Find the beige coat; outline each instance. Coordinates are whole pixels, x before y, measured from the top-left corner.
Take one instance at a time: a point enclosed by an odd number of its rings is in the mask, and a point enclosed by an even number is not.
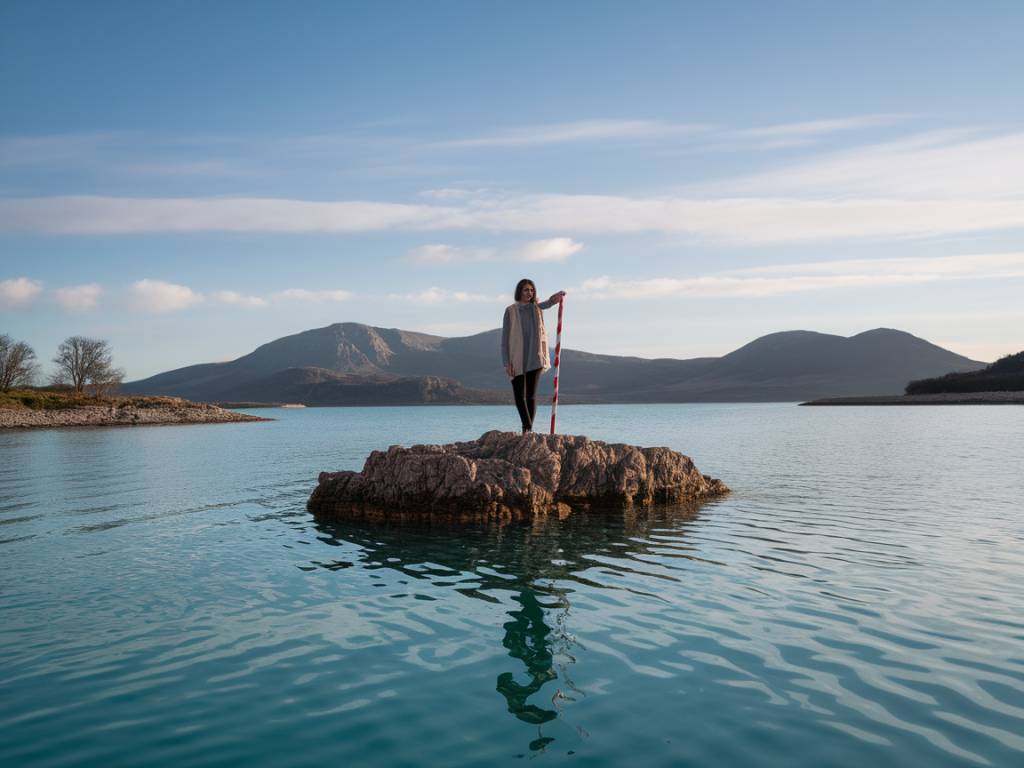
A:
[[[509,322],[509,360],[513,370],[513,377],[524,373],[523,366],[524,342],[522,328],[519,320],[518,303],[514,303],[506,308],[505,315]],[[539,354],[538,366],[542,373],[550,368],[549,352],[543,313],[537,302],[532,305],[536,314],[537,326],[540,337],[538,346]]]

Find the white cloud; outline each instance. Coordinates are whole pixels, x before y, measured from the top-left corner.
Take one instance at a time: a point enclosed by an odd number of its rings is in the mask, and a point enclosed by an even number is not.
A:
[[[630,120],[599,119],[595,120],[503,128],[485,136],[436,143],[431,146],[447,148],[504,147],[518,147],[619,139],[642,139],[696,133],[708,130],[708,125],[678,124],[654,120]]]
[[[429,199],[444,202],[463,200],[471,198],[482,194],[486,194],[487,190],[483,188],[471,189],[459,187],[447,187],[443,188],[428,189],[419,192],[419,196]]]
[[[837,275],[858,274],[885,275],[921,275],[939,279],[1003,277],[1017,277],[1024,273],[1024,253],[1008,252],[1009,253],[970,254],[936,257],[869,259],[843,260],[775,265],[734,270],[724,274],[759,275],[785,274]]]
[[[491,324],[484,322],[473,323],[467,322],[440,322],[438,323],[430,323],[423,325],[418,325],[417,330],[424,333],[450,337],[457,336],[467,336],[481,333],[490,329]]]
[[[58,234],[125,234],[155,232],[172,233],[212,231],[241,232],[331,232],[338,233],[400,229],[435,229],[464,227],[469,223],[461,209],[433,206],[355,201],[323,202],[265,198],[123,198],[72,196],[0,200],[0,231]]]
[[[11,308],[29,304],[40,294],[43,288],[43,282],[23,277],[0,280],[0,308]]]
[[[244,295],[238,292],[229,290],[223,290],[212,293],[212,298],[217,301],[226,304],[254,308],[258,308],[266,306],[267,302],[263,297]]]
[[[460,291],[453,291],[436,287],[431,287],[424,290],[402,294],[393,293],[388,295],[388,299],[431,305],[454,302],[461,303],[494,303],[504,301],[506,297],[500,296],[491,296]]]
[[[764,244],[867,237],[927,237],[975,231],[1024,227],[1024,198],[1013,200],[912,200],[886,199],[814,200],[787,198],[726,198],[720,199],[644,198],[586,195],[530,195],[503,201],[501,205],[480,206],[465,212],[475,226],[488,229],[518,231],[562,229],[579,232],[615,234],[657,232],[680,234],[699,241],[741,244]]]
[[[606,276],[596,277],[583,281],[582,288],[584,293],[594,293],[607,290],[612,286],[612,281],[610,277]]]
[[[496,261],[499,257],[499,252],[492,248],[476,248],[458,247],[445,244],[429,244],[413,248],[408,255],[411,260],[418,263],[432,265],[447,265],[463,263],[475,263]],[[567,237],[555,238],[531,241],[507,254],[508,260],[519,260],[527,262],[563,262],[571,255],[580,251],[584,246]]]
[[[329,289],[319,290],[311,290],[299,288],[293,288],[284,290],[274,293],[272,297],[279,300],[294,301],[324,302],[331,301],[344,301],[352,298],[353,293],[345,290],[333,290]]]
[[[84,312],[93,310],[97,307],[98,299],[103,290],[99,284],[83,284],[85,285],[74,286],[57,289],[54,293],[56,300],[66,310],[72,312]]]
[[[429,244],[414,248],[409,253],[410,258],[414,261],[422,263],[433,264],[448,264],[458,262],[459,249],[449,245],[443,244]]]
[[[202,296],[186,286],[153,279],[143,279],[132,284],[131,290],[133,307],[141,310],[159,313],[177,311],[188,307],[202,300]]]
[[[598,289],[586,289],[580,294],[583,299],[650,299],[679,297],[694,298],[765,297],[834,288],[869,287],[924,282],[934,279],[923,275],[883,276],[861,275],[813,276],[799,275],[777,278],[736,277],[714,275],[692,278],[654,278],[638,280],[610,281],[606,287]]]
[[[538,194],[473,199],[460,207],[353,202],[330,203],[263,199],[202,199],[42,198],[0,201],[0,231],[57,234],[124,234],[150,232],[247,231],[254,232],[348,232],[394,230],[470,230],[522,232],[558,230],[597,234],[656,232],[679,234],[698,241],[749,244],[764,244],[868,237],[912,238],[991,230],[1024,228],[1024,191],[1018,199],[961,198],[907,199],[692,198]]]
[[[780,265],[715,273],[710,275],[682,278],[659,277],[633,280],[616,280],[605,275],[584,281],[580,289],[573,292],[574,296],[586,300],[652,299],[682,297],[694,298],[764,297],[841,288],[882,287],[960,280],[997,280],[1024,279],[1024,253],[976,254],[929,258],[904,258],[826,262]]]
[[[1024,195],[1024,132],[978,138],[976,132],[956,130],[920,133],[894,141],[868,145],[827,154],[765,172],[689,186],[686,191],[690,194],[713,197],[798,197],[808,199],[879,198],[897,201],[945,201],[1020,200]]]
[[[457,247],[445,244],[429,244],[413,248],[409,253],[409,257],[412,261],[423,264],[438,265],[445,265],[459,263],[491,261],[495,259],[495,250],[486,248],[467,248]]]
[[[531,241],[524,246],[521,253],[523,260],[527,262],[564,262],[572,255],[580,251],[584,246],[580,243],[575,242],[569,237],[559,237],[548,239]]]
[[[680,235],[699,242],[737,244],[776,244],[860,238],[919,238],[1024,228],[1024,132],[982,137],[976,129],[913,134],[902,139],[828,154],[770,171],[689,186],[675,194],[644,196],[570,194],[503,194],[490,189],[445,190],[423,203],[351,201],[320,202],[261,198],[155,198],[65,197],[0,199],[0,231],[49,234],[114,234],[208,232],[345,233],[379,231],[469,231],[539,233],[562,231],[573,235],[657,232]],[[763,138],[795,137],[867,125],[885,115],[762,127]],[[435,244],[412,251],[411,258],[431,264],[490,258],[490,252]]]
[[[781,137],[815,135],[853,130],[890,124],[904,119],[906,115],[896,114],[884,114],[880,115],[870,115],[786,123],[738,130],[734,133],[742,135],[777,138]]]
[[[766,148],[788,146],[810,142],[832,134],[888,125],[907,119],[908,115],[898,114],[876,114],[788,123],[733,130],[727,135],[741,139],[755,139],[762,142],[761,146]]]

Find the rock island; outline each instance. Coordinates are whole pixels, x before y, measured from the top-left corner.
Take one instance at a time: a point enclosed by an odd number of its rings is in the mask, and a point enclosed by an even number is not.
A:
[[[473,441],[441,445],[392,446],[386,451],[372,451],[361,471],[322,472],[306,507],[315,514],[327,517],[396,517],[410,515],[449,515],[478,518],[516,518],[551,514],[566,515],[574,509],[602,502],[628,506],[700,501],[727,493],[729,489],[719,480],[701,474],[690,458],[664,447],[644,448],[623,444],[610,444],[574,435],[543,435],[490,431]]]
[[[216,423],[270,420],[221,408],[207,403],[199,403],[173,397],[117,396],[91,397],[45,391],[27,391],[23,390],[0,394],[0,428],[35,428],[89,426],[117,426]]]

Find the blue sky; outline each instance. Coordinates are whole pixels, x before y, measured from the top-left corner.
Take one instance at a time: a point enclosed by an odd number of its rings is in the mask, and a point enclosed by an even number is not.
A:
[[[232,359],[273,338],[334,322],[353,321],[454,336],[495,328],[518,277],[533,276],[542,294],[567,289],[565,345],[603,353],[685,357],[723,354],[764,333],[799,328],[848,335],[879,326],[900,328],[984,361],[1024,349],[1024,83],[1024,3],[754,2],[356,3],[36,2],[0,5],[0,331],[31,343],[45,362],[68,334],[108,338],[131,379],[192,363]]]

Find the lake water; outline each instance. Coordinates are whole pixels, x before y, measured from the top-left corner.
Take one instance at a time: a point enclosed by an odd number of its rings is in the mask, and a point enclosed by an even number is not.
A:
[[[807,408],[778,404],[562,407],[560,429],[601,439],[673,447],[735,492],[696,511],[663,507],[646,514],[601,513],[536,524],[420,527],[316,522],[303,506],[320,470],[359,469],[367,452],[396,443],[449,442],[516,425],[515,409],[483,407],[273,410],[271,423],[0,432],[0,764],[7,766],[109,765],[512,766],[528,759],[593,766],[1018,766],[1024,757],[1024,407]]]

